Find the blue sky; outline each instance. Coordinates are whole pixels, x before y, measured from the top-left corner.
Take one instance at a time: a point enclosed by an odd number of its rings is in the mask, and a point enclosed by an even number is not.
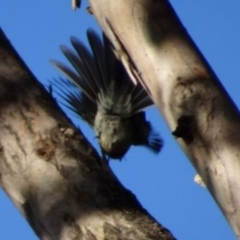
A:
[[[236,239],[231,229],[212,198],[206,189],[202,188],[193,182],[195,171],[175,141],[158,111],[153,107],[147,111],[147,116],[152,122],[156,130],[160,132],[165,141],[165,146],[162,152],[157,156],[143,148],[132,148],[122,162],[111,161],[111,166],[122,183],[135,194],[144,207],[161,223],[170,229],[177,239],[192,240],[232,240]],[[75,12],[71,11],[70,0],[43,0],[39,1],[23,0],[15,0],[9,1],[0,0],[0,25],[3,29],[12,43],[26,63],[35,75],[43,84],[47,84],[48,80],[59,75],[57,71],[49,64],[49,59],[56,59],[66,62],[58,47],[61,43],[69,46],[69,36],[76,36],[86,41],[85,33],[87,26],[100,30],[93,17],[87,14],[84,5],[82,9]],[[199,1],[185,0],[170,0],[173,6],[177,12],[185,27],[212,67],[237,106],[240,106],[240,99],[239,95],[240,85],[240,16],[239,12],[240,4],[238,0],[227,1],[221,0],[203,0]],[[33,240],[37,238],[27,223],[1,189],[0,191],[0,239],[15,240],[22,239]],[[97,147],[93,132],[89,127],[77,118],[72,119],[81,128],[89,140]]]

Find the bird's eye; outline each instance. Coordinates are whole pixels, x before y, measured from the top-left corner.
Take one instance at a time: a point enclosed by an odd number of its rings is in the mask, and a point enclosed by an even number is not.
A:
[[[113,132],[115,135],[118,131],[118,129],[117,128],[113,128]]]

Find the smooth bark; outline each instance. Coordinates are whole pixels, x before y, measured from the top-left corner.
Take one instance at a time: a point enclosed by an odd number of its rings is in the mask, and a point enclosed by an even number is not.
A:
[[[177,138],[179,143],[191,162],[200,174],[207,187],[212,194],[219,206],[233,228],[237,236],[240,237],[240,136],[240,123],[239,112],[210,67],[190,38],[167,0],[89,0],[93,14],[97,19],[103,30],[111,40],[115,48],[116,55],[121,59],[132,78],[135,82],[139,81],[146,87],[168,124],[170,129]]]

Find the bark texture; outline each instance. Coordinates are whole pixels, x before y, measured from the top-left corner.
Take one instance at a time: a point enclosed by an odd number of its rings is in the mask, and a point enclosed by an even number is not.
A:
[[[105,163],[101,161],[97,153],[59,108],[52,98],[30,72],[7,40],[2,31],[0,31],[0,184],[30,224],[40,239],[47,240],[81,240],[115,240],[142,240],[152,239],[161,240],[173,240],[174,238],[169,231],[156,222],[142,207],[133,194],[122,186]]]
[[[111,40],[115,48],[116,55],[121,59],[133,80],[141,82],[147,89],[166,120],[172,132],[178,139],[179,143],[199,173],[237,235],[240,239],[240,133],[240,120],[238,111],[214,73],[190,38],[167,0],[89,0],[92,11],[105,33]]]

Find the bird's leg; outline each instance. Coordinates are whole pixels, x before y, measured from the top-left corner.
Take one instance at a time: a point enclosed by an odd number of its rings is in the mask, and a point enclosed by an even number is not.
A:
[[[103,161],[106,163],[107,163],[108,166],[109,163],[109,159],[110,159],[105,153],[103,149],[101,147],[101,152]]]

